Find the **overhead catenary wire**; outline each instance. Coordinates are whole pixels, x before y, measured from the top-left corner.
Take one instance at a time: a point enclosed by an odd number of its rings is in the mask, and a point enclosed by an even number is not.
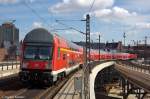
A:
[[[68,30],[72,28],[56,28],[58,29],[54,29],[54,31],[57,30]]]
[[[86,21],[84,20],[71,19],[66,19],[68,20],[64,19],[60,19],[55,21],[60,24],[70,28],[71,29],[72,29],[79,32],[83,34],[87,34],[73,27],[69,27],[68,25],[65,24],[60,22],[61,21]],[[95,1],[96,0],[93,0],[93,1],[89,9],[89,11],[90,13],[94,5]]]
[[[83,32],[73,27],[72,27],[60,22],[59,20],[56,20],[56,22],[64,26],[69,28],[70,29],[74,30],[80,33],[85,35],[86,33]]]
[[[81,21],[83,20],[73,19],[60,19],[58,20],[55,21]]]
[[[31,10],[33,14],[34,14],[42,21],[46,24],[52,29],[56,29],[48,23],[47,20],[45,20],[42,16],[37,13],[37,11],[30,6],[29,6],[25,1],[21,3]]]
[[[89,9],[89,11],[90,13],[94,5],[95,1],[96,0],[93,0],[93,1]]]

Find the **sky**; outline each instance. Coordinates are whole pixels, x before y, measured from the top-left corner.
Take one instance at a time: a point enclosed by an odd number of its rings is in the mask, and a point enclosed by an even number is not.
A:
[[[123,41],[123,34],[125,31],[126,35],[126,44],[132,44],[133,46],[133,40],[137,41],[137,40],[142,42],[140,43],[144,43],[144,37],[148,35],[148,43],[150,43],[150,0],[97,0],[93,3],[93,0],[0,0],[0,24],[7,21],[16,20],[14,23],[16,26],[20,31],[20,40],[22,40],[26,34],[30,31],[35,28],[41,27],[45,28],[51,32],[52,33],[56,33],[62,37],[68,40],[73,41],[85,41],[85,35],[82,34],[77,31],[68,28],[72,27],[80,31],[85,32],[85,22],[83,21],[79,21],[85,19],[85,14],[90,14],[91,39],[95,42],[98,42],[98,36],[100,33],[101,37],[101,41],[103,42],[122,41]],[[61,21],[56,21],[56,20],[60,20]],[[93,4],[93,7],[91,7],[92,5]],[[64,21],[67,20],[69,21]]]

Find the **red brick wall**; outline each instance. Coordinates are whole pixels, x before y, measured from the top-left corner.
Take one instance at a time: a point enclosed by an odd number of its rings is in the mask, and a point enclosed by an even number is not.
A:
[[[6,53],[6,49],[2,48],[0,48],[0,61],[3,61],[5,57]]]

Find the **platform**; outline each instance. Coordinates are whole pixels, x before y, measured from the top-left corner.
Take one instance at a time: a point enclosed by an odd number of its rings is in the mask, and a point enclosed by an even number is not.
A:
[[[7,66],[4,66],[2,71],[2,67],[0,67],[0,78],[8,76],[13,74],[17,74],[19,72],[20,66],[21,65],[14,65],[12,69],[12,66],[8,66],[8,70],[7,71]]]
[[[75,77],[79,76],[77,77],[81,76],[80,77],[82,76],[82,71],[81,70],[79,71],[72,76],[62,88],[57,94],[54,98],[55,99],[81,99],[81,94],[77,91],[75,90],[74,81]]]

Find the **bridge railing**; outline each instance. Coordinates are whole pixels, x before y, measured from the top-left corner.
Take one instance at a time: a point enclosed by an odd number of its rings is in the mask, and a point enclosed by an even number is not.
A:
[[[116,62],[118,63],[116,64],[120,64],[122,66],[126,67],[130,69],[144,73],[150,74],[150,66],[148,65],[139,64],[133,63],[129,61],[126,61],[120,60]]]
[[[142,65],[145,66],[150,66],[150,63],[146,62],[148,63],[144,62],[132,61],[132,63],[142,66]]]
[[[96,66],[103,63],[111,61],[115,61],[113,60],[100,60],[96,61],[93,61],[88,64],[87,67],[91,68],[89,69],[91,70]]]
[[[0,65],[0,71],[10,70],[17,69],[18,68],[19,70],[20,66],[20,62],[18,61],[9,61],[7,62],[1,62]]]

